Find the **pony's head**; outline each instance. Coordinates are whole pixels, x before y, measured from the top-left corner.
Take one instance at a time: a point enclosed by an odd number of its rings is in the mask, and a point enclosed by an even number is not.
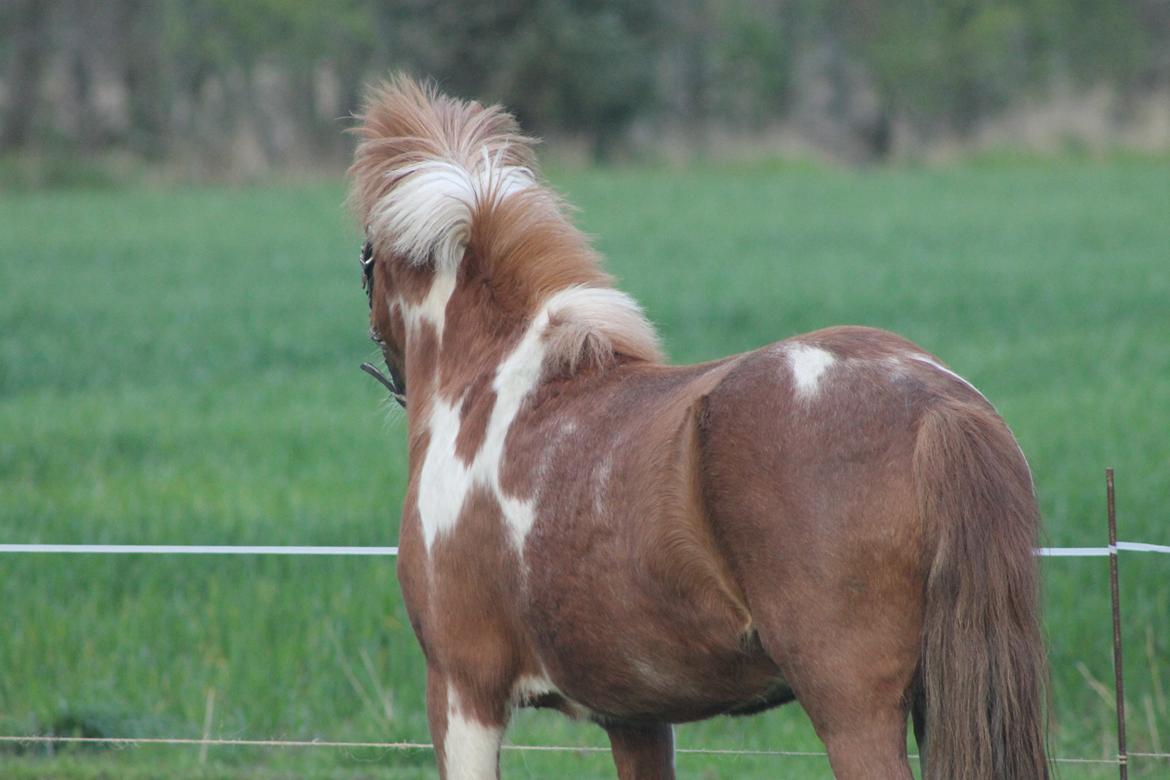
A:
[[[349,206],[364,227],[367,238],[361,254],[362,281],[370,300],[370,338],[380,347],[392,379],[389,386],[405,393],[405,304],[421,304],[439,272],[455,270],[469,240],[473,212],[491,197],[497,197],[508,188],[530,187],[534,179],[530,139],[521,136],[512,117],[497,107],[485,109],[476,103],[457,101],[401,75],[369,90],[360,124],[355,130],[360,139],[350,170]]]
[[[569,367],[602,362],[620,353],[638,358],[658,359],[657,338],[635,302],[616,290],[584,236],[567,220],[561,199],[538,177],[532,139],[522,134],[512,116],[501,108],[448,97],[407,77],[397,76],[369,91],[356,133],[360,139],[350,171],[349,206],[365,230],[369,253],[363,263],[370,294],[371,336],[379,343],[393,376],[406,380],[408,342],[415,341],[421,353],[432,338],[434,352],[446,347],[453,328],[444,328],[449,315],[484,332],[508,333],[540,316],[548,320],[551,361]]]

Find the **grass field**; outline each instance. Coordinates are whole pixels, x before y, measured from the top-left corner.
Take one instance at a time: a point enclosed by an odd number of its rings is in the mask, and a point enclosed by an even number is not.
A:
[[[405,474],[403,422],[357,365],[371,356],[356,260],[358,238],[342,208],[343,188],[332,184],[268,188],[136,189],[0,194],[0,542],[393,545]],[[986,392],[1015,430],[1033,465],[1051,545],[1103,545],[1103,467],[1117,468],[1121,538],[1170,544],[1170,163],[1084,163],[851,173],[770,168],[582,172],[556,176],[625,288],[645,303],[675,361],[699,361],[833,323],[858,323],[893,329],[937,353]],[[210,690],[216,699],[209,732],[216,737],[426,741],[421,659],[400,602],[392,559],[0,556],[0,734],[201,735]],[[0,775],[7,777],[430,777],[429,752],[213,748],[201,764],[198,748],[44,749],[0,745]],[[1054,703],[1053,753],[1098,758],[1112,754],[1109,594],[1105,559],[1056,559],[1043,562]],[[1128,553],[1122,571],[1131,751],[1170,748],[1170,558]],[[764,716],[679,727],[680,747],[821,750],[802,712],[793,704]],[[829,777],[824,760],[685,755],[678,768],[688,778]],[[612,777],[606,754],[505,753],[507,777]],[[547,713],[521,713],[508,734],[515,744],[603,745],[601,730]],[[1113,777],[1116,769],[1064,765],[1065,778]],[[1133,776],[1167,777],[1170,764],[1134,760]]]

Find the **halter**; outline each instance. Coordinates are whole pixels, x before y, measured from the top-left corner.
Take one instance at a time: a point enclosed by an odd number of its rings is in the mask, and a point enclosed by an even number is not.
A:
[[[387,361],[387,366],[390,376],[386,376],[376,367],[368,362],[361,363],[360,368],[381,383],[400,406],[406,407],[405,383]],[[373,271],[375,260],[371,241],[367,240],[363,245],[359,255],[359,261],[362,270],[361,285],[366,294],[370,311],[373,311]],[[371,340],[381,348],[384,354],[385,343],[375,326],[371,325],[369,333]]]

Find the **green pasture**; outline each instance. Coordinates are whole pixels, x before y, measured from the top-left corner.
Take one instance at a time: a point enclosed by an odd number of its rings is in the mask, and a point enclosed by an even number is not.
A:
[[[342,206],[341,183],[274,187],[142,188],[0,193],[0,542],[394,545],[405,474],[404,420],[357,364],[372,357],[356,257],[360,240]],[[856,323],[893,329],[933,351],[986,392],[1015,430],[1033,466],[1051,545],[1104,545],[1104,467],[1116,467],[1120,536],[1129,540],[1170,544],[1170,162],[1125,161],[842,172],[766,167],[573,172],[555,175],[624,288],[643,302],[676,361],[700,361],[831,324]],[[401,606],[392,559],[0,555],[0,733],[198,738],[213,694],[209,732],[213,737],[427,741],[421,657]],[[0,775],[13,778],[220,777],[416,778],[433,776],[430,752],[374,750],[160,747],[56,750],[0,744]],[[1113,753],[1109,596],[1105,559],[1051,559],[1043,562],[1054,700],[1053,753],[1100,759]],[[1170,557],[1130,552],[1121,561],[1131,751],[1170,749]],[[752,719],[722,719],[678,728],[680,747],[821,750],[802,711],[794,704]],[[829,777],[824,759],[685,755],[677,763],[686,778]],[[507,777],[613,777],[606,754],[505,752]],[[508,735],[512,744],[599,746],[601,730],[551,713],[519,713]],[[1069,763],[1064,778],[1115,777],[1116,769]],[[1132,776],[1166,777],[1170,763],[1133,760]]]

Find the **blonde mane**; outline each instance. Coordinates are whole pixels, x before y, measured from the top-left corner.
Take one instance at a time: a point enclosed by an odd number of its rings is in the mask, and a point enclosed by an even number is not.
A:
[[[398,75],[369,91],[356,133],[360,137],[350,175],[349,206],[364,227],[378,255],[450,275],[471,255],[490,282],[500,304],[528,319],[543,309],[550,317],[548,340],[552,362],[571,372],[581,365],[607,363],[619,355],[659,363],[663,358],[656,333],[633,298],[615,289],[586,237],[566,218],[564,202],[540,179],[533,150],[534,140],[522,134],[514,118],[499,106],[486,107],[440,94],[435,88]]]

